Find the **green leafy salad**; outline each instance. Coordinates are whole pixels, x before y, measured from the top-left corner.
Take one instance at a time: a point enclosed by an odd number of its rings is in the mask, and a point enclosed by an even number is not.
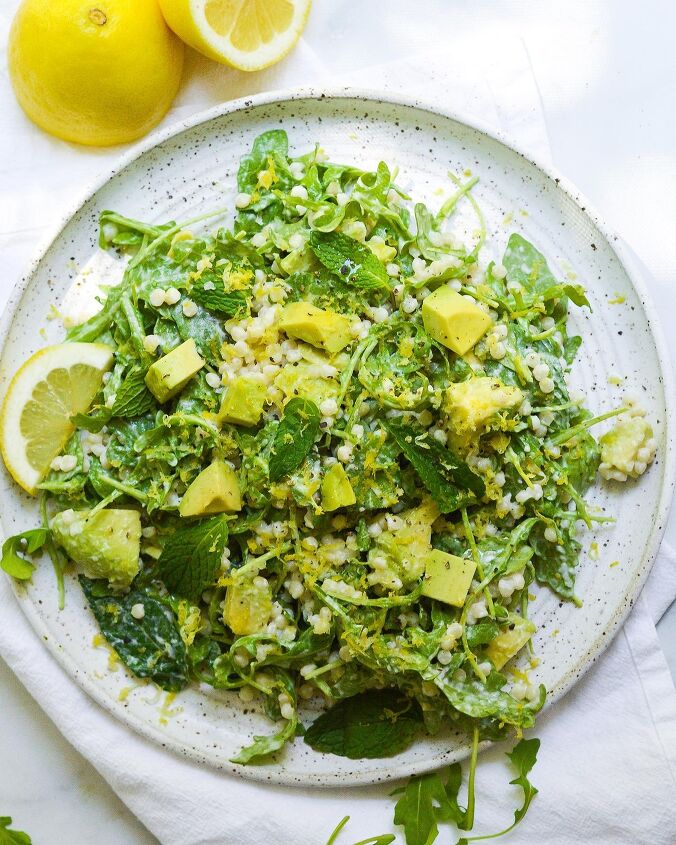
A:
[[[295,739],[323,752],[358,758],[395,755],[421,735],[453,730],[478,741],[520,734],[533,725],[547,692],[529,681],[528,670],[537,664],[529,609],[534,581],[574,603],[579,524],[607,520],[583,498],[599,472],[614,482],[641,475],[656,454],[651,428],[639,409],[630,405],[593,418],[567,384],[581,338],[568,333],[568,308],[589,306],[582,286],[555,278],[543,254],[516,232],[503,244],[487,244],[481,212],[471,192],[477,178],[450,176],[448,197],[437,210],[410,200],[384,161],[373,172],[329,161],[320,148],[292,158],[283,129],[259,135],[238,168],[235,225],[201,234],[204,219],[156,225],[102,212],[100,245],[129,257],[121,284],[109,288],[97,315],[68,331],[68,342],[106,345],[114,354],[91,407],[73,418],[74,433],[40,485],[44,526],[5,542],[3,566],[18,578],[31,577],[30,553],[48,549],[59,573],[72,561],[102,634],[133,674],[173,693],[195,683],[238,692],[244,702],[259,700],[276,727],[237,754],[240,765],[264,759]],[[330,707],[306,729],[299,720],[299,702],[320,698]],[[594,422],[618,417],[599,442],[589,431]],[[473,222],[462,238],[452,231],[459,217]],[[518,669],[509,661],[525,650]]]

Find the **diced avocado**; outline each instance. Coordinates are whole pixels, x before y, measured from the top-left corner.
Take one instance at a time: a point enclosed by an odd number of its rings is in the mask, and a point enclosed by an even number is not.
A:
[[[600,438],[602,470],[604,465],[636,478],[640,473],[636,472],[634,466],[639,459],[639,450],[644,449],[653,437],[652,428],[644,418],[636,416],[618,421],[611,430],[606,433]],[[654,449],[648,449],[648,459],[640,463],[649,464],[654,456]]]
[[[279,265],[285,274],[290,275],[293,273],[306,271],[311,269],[313,265],[313,253],[307,248],[293,250],[287,255],[279,261]]]
[[[432,523],[439,517],[439,510],[431,498],[427,498],[417,507],[403,512],[397,516],[398,524],[393,530],[384,531],[376,537],[374,545],[369,552],[368,561],[375,571],[369,577],[370,583],[392,587],[398,578],[404,585],[413,583],[423,575],[426,557],[431,551]]]
[[[459,355],[464,355],[476,344],[492,324],[491,317],[475,304],[467,300],[448,285],[443,285],[424,299],[422,307],[423,322],[427,332],[436,340]]]
[[[504,385],[499,379],[485,376],[471,377],[467,381],[451,384],[446,390],[443,407],[448,416],[451,429],[457,433],[475,432],[481,428],[499,411],[509,409],[523,402],[523,393],[518,387]]]
[[[317,375],[319,365],[301,362],[297,364],[288,364],[283,367],[274,380],[274,385],[282,391],[287,399],[298,397],[309,399],[319,406],[326,399],[337,398],[339,391],[339,383],[334,379]]]
[[[179,506],[179,512],[182,517],[186,517],[222,513],[233,513],[241,510],[242,506],[239,484],[237,477],[233,469],[223,462],[216,460],[198,475],[190,485],[184,494]]]
[[[501,633],[490,642],[486,649],[486,655],[498,671],[513,657],[519,652],[532,636],[536,629],[533,622],[517,615],[510,615],[508,628]]]
[[[229,626],[235,635],[240,636],[255,634],[265,629],[272,611],[272,594],[268,583],[264,587],[255,575],[250,573],[238,578],[235,572],[234,583],[227,587],[223,615],[224,623]]]
[[[194,340],[191,338],[180,345],[151,365],[145,377],[146,385],[160,403],[164,403],[179,393],[196,373],[203,367],[205,363],[198,353]]]
[[[106,578],[113,587],[124,588],[129,586],[139,570],[141,523],[139,512],[131,509],[103,509],[91,515],[91,510],[66,510],[55,515],[50,524],[54,539],[75,563],[81,566],[88,578]]]
[[[267,386],[260,381],[242,376],[236,378],[228,384],[223,397],[218,417],[220,421],[245,426],[254,426],[259,422],[265,403],[267,391]]]
[[[458,557],[436,549],[426,555],[425,564],[425,572],[422,593],[426,596],[456,607],[462,607],[467,596],[477,566],[474,561]]]
[[[322,507],[324,511],[333,511],[339,508],[349,506],[355,504],[356,498],[352,486],[343,466],[339,462],[332,465],[324,476],[321,485]]]
[[[337,353],[352,341],[351,320],[346,316],[330,311],[321,309],[307,302],[295,302],[287,305],[283,308],[278,327],[289,336],[306,342],[333,354]]]

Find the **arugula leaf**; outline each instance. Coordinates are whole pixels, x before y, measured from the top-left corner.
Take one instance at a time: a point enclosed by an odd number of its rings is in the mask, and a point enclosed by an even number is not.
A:
[[[500,837],[512,831],[525,816],[534,798],[538,791],[527,777],[536,763],[540,742],[538,738],[520,740],[511,752],[507,752],[507,756],[518,771],[517,777],[510,781],[510,785],[521,786],[524,796],[522,806],[514,810],[514,822],[506,828],[496,833],[478,836],[461,838],[456,845],[466,845],[470,842],[483,841]]]
[[[395,804],[394,823],[404,827],[406,845],[431,845],[438,836],[438,821],[448,813],[448,797],[439,773],[434,772],[409,779],[402,796]]]
[[[368,290],[389,289],[389,277],[385,266],[371,251],[368,247],[350,237],[338,232],[326,232],[312,231],[309,242],[311,248],[318,259],[325,267],[338,276],[345,279],[355,287]]]
[[[111,412],[111,416],[126,417],[142,416],[154,408],[156,404],[153,396],[147,388],[145,382],[145,370],[135,365],[126,375],[115,395],[115,400]]]
[[[279,129],[272,129],[261,134],[254,140],[251,153],[245,155],[241,158],[237,176],[238,191],[251,193],[256,189],[258,181],[258,173],[266,167],[268,157],[275,154],[285,159],[288,155],[288,137],[286,131]]]
[[[535,712],[540,709],[544,701],[544,688],[541,688],[541,700],[533,704],[524,704],[516,700],[509,694],[498,689],[491,689],[473,677],[467,677],[464,681],[456,680],[451,677],[437,674],[432,680],[436,684],[456,710],[475,719],[492,718],[504,723],[524,728],[532,727],[535,720]]]
[[[226,516],[220,515],[185,528],[178,529],[168,536],[158,562],[158,571],[161,578],[171,592],[199,603],[202,592],[214,583],[228,537],[228,525]]]
[[[320,413],[316,404],[311,400],[298,397],[290,400],[285,407],[283,415],[275,432],[269,463],[269,477],[271,482],[276,482],[299,467],[310,451],[320,431]]]
[[[474,474],[466,463],[448,449],[429,436],[425,430],[412,425],[406,425],[394,419],[385,418],[380,422],[396,442],[403,454],[412,465],[423,483],[443,513],[449,513],[473,501],[473,497],[469,497],[460,491],[469,491],[477,496],[482,496],[485,491],[484,482],[478,475]]]
[[[24,832],[9,829],[9,825],[13,822],[11,817],[0,817],[0,845],[31,845],[32,839]]]
[[[245,765],[258,758],[265,758],[278,751],[289,741],[295,737],[299,726],[297,710],[297,698],[295,686],[291,677],[283,670],[272,667],[266,671],[274,674],[266,699],[265,705],[266,713],[270,718],[278,720],[282,718],[279,701],[279,693],[285,693],[293,708],[293,716],[289,719],[284,718],[284,725],[277,733],[266,736],[254,736],[254,743],[242,749],[236,757],[231,758],[231,762]]]
[[[558,595],[565,599],[581,604],[580,600],[575,596],[575,577],[581,546],[579,542],[572,537],[570,530],[565,524],[561,523],[557,528],[561,541],[553,544],[544,537],[545,525],[538,525],[533,531],[529,540],[531,547],[536,551],[532,560],[537,581],[548,586]]]
[[[353,759],[378,758],[393,756],[407,747],[423,727],[422,712],[418,704],[403,693],[393,690],[372,690],[341,701],[314,721],[305,734],[305,742],[315,750]]]
[[[49,529],[40,528],[27,531],[13,536],[4,541],[2,548],[2,557],[0,561],[0,568],[17,580],[29,580],[35,568],[34,564],[22,555],[35,553],[45,545],[50,535]]]
[[[354,844],[357,845],[389,845],[396,840],[396,836],[392,834],[382,834],[366,838]],[[337,840],[340,833],[349,821],[351,817],[345,816],[338,824],[327,841],[326,845],[333,845]]]
[[[517,233],[513,233],[510,237],[502,262],[507,271],[507,281],[521,284],[527,292],[534,295],[539,299],[550,299],[562,295],[567,296],[575,305],[590,307],[583,287],[578,284],[562,284],[558,282],[551,272],[544,256],[530,243]]]
[[[162,689],[173,692],[183,689],[188,684],[188,664],[186,650],[173,614],[162,599],[147,591],[134,590],[123,596],[116,595],[105,581],[92,580],[80,575],[79,580],[103,635],[132,673],[141,678],[149,678]],[[139,603],[144,606],[145,615],[140,621],[132,615],[132,608]]]

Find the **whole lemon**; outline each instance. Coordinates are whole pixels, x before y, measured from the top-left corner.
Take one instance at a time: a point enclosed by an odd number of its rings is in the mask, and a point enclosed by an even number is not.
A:
[[[9,71],[17,99],[28,116],[44,130],[62,139],[88,145],[102,146],[128,142],[145,134],[163,118],[177,92],[183,67],[184,45],[167,26],[155,0],[23,0],[11,27],[8,52]]]

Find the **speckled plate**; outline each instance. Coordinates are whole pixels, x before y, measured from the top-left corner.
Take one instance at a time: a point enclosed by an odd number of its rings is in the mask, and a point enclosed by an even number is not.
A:
[[[236,165],[259,131],[282,126],[288,131],[293,150],[301,153],[319,141],[333,159],[375,167],[381,158],[400,167],[399,183],[436,207],[450,188],[445,173],[469,168],[481,178],[474,192],[486,215],[490,243],[500,255],[511,230],[520,231],[546,254],[560,276],[576,277],[587,286],[594,313],[573,309],[573,327],[585,338],[573,382],[585,391],[596,413],[617,406],[625,392],[639,394],[657,433],[660,458],[642,479],[623,488],[597,485],[589,497],[618,519],[612,527],[582,536],[585,549],[595,540],[601,552],[598,561],[583,553],[578,581],[583,607],[561,604],[548,590],[539,590],[531,612],[540,629],[533,644],[541,662],[532,676],[550,690],[549,702],[559,699],[598,657],[611,640],[639,592],[657,552],[674,484],[673,389],[654,311],[629,256],[570,184],[514,149],[504,138],[415,102],[348,90],[317,92],[305,90],[228,103],[158,135],[126,157],[90,191],[16,289],[2,322],[1,390],[20,364],[40,347],[63,339],[60,323],[46,320],[50,308],[91,313],[96,282],[119,278],[120,267],[97,249],[97,217],[106,208],[149,221],[182,220],[234,202]],[[109,653],[91,644],[97,628],[75,580],[68,580],[66,609],[58,613],[52,568],[45,562],[27,588],[15,584],[16,597],[38,635],[69,674],[99,703],[130,727],[160,745],[200,762],[258,780],[313,786],[365,784],[427,770],[466,755],[463,738],[449,734],[421,741],[392,759],[356,762],[313,752],[300,739],[274,763],[246,768],[232,766],[227,760],[256,733],[271,732],[272,726],[260,713],[247,710],[237,696],[204,688],[184,691],[170,705],[150,686],[137,686],[121,667],[109,672]],[[0,480],[2,530],[6,536],[37,524],[36,503],[13,485],[3,469]],[[622,377],[621,387],[608,382],[610,376]]]

